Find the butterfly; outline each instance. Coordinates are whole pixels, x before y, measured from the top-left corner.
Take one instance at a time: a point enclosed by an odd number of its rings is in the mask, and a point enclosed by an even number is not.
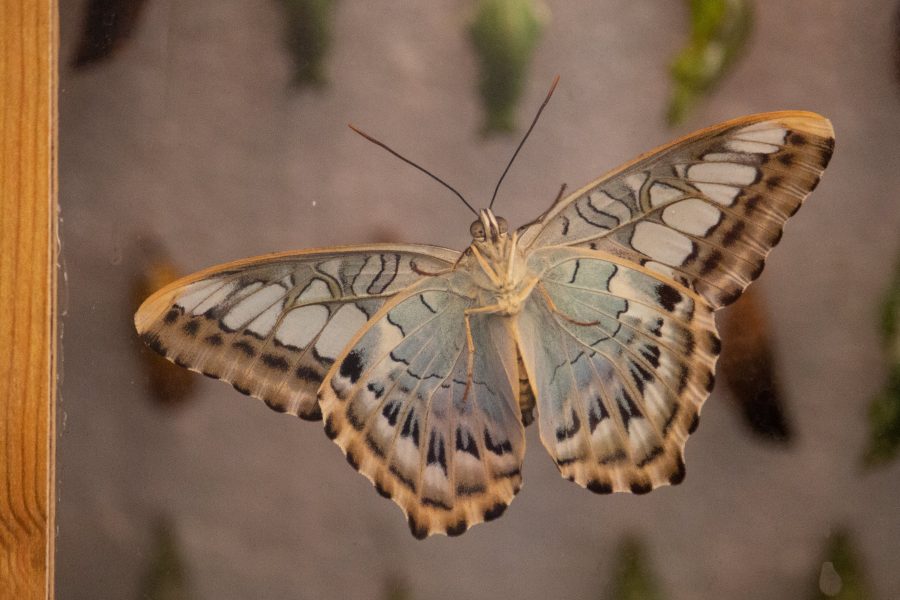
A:
[[[263,400],[272,409],[323,423],[325,433],[340,447],[349,463],[402,508],[414,536],[459,535],[473,525],[500,517],[521,487],[526,425],[537,419],[540,438],[564,478],[596,493],[627,492],[639,494],[684,480],[684,443],[697,426],[702,405],[713,388],[715,363],[721,347],[712,313],[734,301],[761,272],[768,252],[780,241],[783,224],[817,185],[834,149],[831,122],[812,112],[784,111],[744,117],[707,128],[654,150],[554,202],[549,211],[515,231],[489,207],[476,212],[471,244],[462,252],[427,245],[375,244],[278,253],[212,267],[176,282],[149,297],[135,315],[136,328],[148,346],[179,365],[231,383],[238,391]]]

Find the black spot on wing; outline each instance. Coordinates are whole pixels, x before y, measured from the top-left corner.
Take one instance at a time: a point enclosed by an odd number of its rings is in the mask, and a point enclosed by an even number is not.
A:
[[[319,383],[322,379],[318,372],[311,368],[304,365],[299,365],[295,371],[296,378],[310,383]]]
[[[167,349],[161,342],[157,334],[147,332],[141,335],[141,338],[146,345],[154,351],[164,356],[167,354]]]
[[[693,434],[696,430],[699,425],[700,418],[699,415],[695,413],[692,420],[688,426],[688,430],[687,430],[689,434]]]
[[[256,351],[254,347],[249,343],[245,341],[236,341],[232,343],[232,347],[242,351],[245,355],[251,358],[256,356]]]
[[[184,324],[182,329],[184,333],[192,337],[196,336],[200,326],[199,320],[193,319],[188,321]]]
[[[702,275],[706,275],[716,269],[721,262],[723,256],[721,252],[717,250],[712,250],[706,257],[701,265],[700,274]]]
[[[642,468],[654,461],[657,458],[663,454],[663,447],[656,446],[651,449],[647,456],[645,457],[637,463],[637,468]]]
[[[634,418],[642,418],[643,415],[626,390],[619,390],[618,403],[617,401],[624,428],[628,430],[630,420]]]
[[[447,535],[451,537],[459,536],[465,532],[468,528],[467,522],[463,519],[455,524],[448,527],[446,531]]]
[[[338,430],[334,427],[333,416],[330,415],[324,422],[324,431],[327,437],[332,440],[336,438],[338,434]]]
[[[469,454],[475,458],[480,459],[479,451],[475,440],[468,431],[465,431],[461,428],[457,428],[456,433],[456,443],[455,447],[457,451],[461,451]]]
[[[603,402],[601,397],[597,396],[591,404],[589,408],[589,429],[592,434],[601,421],[609,418],[609,414]]]
[[[744,221],[738,221],[724,234],[722,242],[725,247],[729,247],[739,240],[746,226]]]
[[[643,395],[645,388],[645,384],[653,381],[653,377],[651,373],[635,362],[629,360],[629,371],[631,374],[639,393]]]
[[[420,540],[424,539],[428,537],[428,529],[418,523],[415,519],[411,513],[408,517],[408,524],[410,528],[411,533],[415,538]]]
[[[391,427],[397,426],[396,425],[402,405],[399,401],[390,401],[385,404],[382,410],[382,414],[388,422]]]
[[[404,474],[399,468],[394,465],[389,466],[389,470],[397,479],[403,485],[413,492],[416,492],[416,486],[415,482]]]
[[[339,371],[341,376],[350,379],[351,383],[355,383],[361,376],[363,367],[362,358],[359,352],[355,350],[353,350],[345,357],[340,366]]]
[[[640,495],[648,493],[653,489],[651,484],[648,482],[637,481],[633,481],[630,485],[631,492],[637,495]]]
[[[680,411],[680,406],[681,405],[677,404],[672,405],[672,410],[665,422],[663,428],[663,435],[667,435],[672,425]]]
[[[408,413],[400,434],[403,437],[411,437],[416,447],[419,447],[420,436],[420,432],[418,419],[415,418],[415,412],[411,409]]]
[[[441,510],[448,511],[452,510],[452,506],[451,506],[440,500],[428,497],[423,497],[421,501],[423,505],[436,508]]]
[[[281,356],[269,353],[265,353],[261,355],[260,360],[268,367],[274,370],[285,372],[289,371],[289,365],[286,359]]]
[[[661,352],[658,346],[652,345],[640,347],[640,353],[649,364],[654,368],[659,368]]]
[[[469,485],[461,483],[456,486],[456,491],[457,495],[462,496],[470,496],[483,494],[486,491],[484,485]]]
[[[175,322],[179,317],[182,313],[182,311],[175,307],[172,307],[166,314],[163,319],[165,324],[171,324]]]
[[[577,434],[581,426],[581,422],[576,413],[572,410],[571,415],[570,423],[564,424],[562,428],[557,429],[555,433],[557,441],[560,442],[564,441],[573,437]]]
[[[683,298],[680,292],[670,285],[664,283],[657,286],[657,292],[660,303],[666,310],[670,312],[674,311],[676,305],[681,302]]]
[[[507,505],[502,503],[497,503],[485,511],[483,517],[485,522],[491,521],[496,519],[500,517],[505,511],[507,509]]]
[[[677,485],[683,482],[686,474],[686,467],[683,458],[678,455],[675,470],[669,478],[669,482],[673,485]]]
[[[433,431],[430,434],[428,450],[426,461],[428,465],[434,464],[438,464],[446,475],[447,471],[447,465],[444,441],[442,436],[440,436]]]
[[[511,444],[508,440],[497,443],[495,443],[488,429],[485,429],[484,434],[484,443],[486,449],[496,455],[501,456],[507,453],[512,452],[512,448]]]
[[[592,480],[587,483],[586,488],[592,492],[599,494],[611,494],[613,491],[612,485],[608,482],[597,480]]]

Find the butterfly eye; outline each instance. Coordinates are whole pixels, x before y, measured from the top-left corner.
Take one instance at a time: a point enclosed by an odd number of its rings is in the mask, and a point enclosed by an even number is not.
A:
[[[479,220],[472,223],[470,227],[470,233],[473,239],[481,240],[485,240],[485,230],[482,222]]]
[[[499,230],[499,233],[504,234],[508,232],[508,223],[504,218],[500,217],[496,217],[497,222]]]

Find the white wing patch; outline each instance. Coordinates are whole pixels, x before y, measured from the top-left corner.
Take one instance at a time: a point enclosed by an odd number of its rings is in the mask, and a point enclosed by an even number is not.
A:
[[[327,325],[322,331],[315,345],[316,352],[321,356],[329,361],[333,361],[341,352],[356,332],[364,326],[368,319],[368,314],[358,307],[352,304],[347,304],[339,308]]]

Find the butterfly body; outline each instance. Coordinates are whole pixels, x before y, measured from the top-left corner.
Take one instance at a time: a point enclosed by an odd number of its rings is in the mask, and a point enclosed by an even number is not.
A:
[[[652,151],[558,201],[538,219],[514,231],[486,208],[471,227],[472,243],[462,253],[431,246],[383,244],[282,253],[214,267],[173,284],[150,297],[136,314],[135,325],[147,344],[180,365],[226,381],[277,410],[324,422],[324,432],[340,446],[349,463],[403,509],[415,537],[461,534],[472,525],[499,517],[521,487],[526,425],[537,419],[542,443],[564,477],[592,491],[643,493],[684,479],[683,450],[712,387],[719,344],[712,312],[735,299],[760,274],[766,254],[779,241],[783,224],[816,185],[834,147],[830,122],[815,113],[789,111],[749,116],[712,127]]]

